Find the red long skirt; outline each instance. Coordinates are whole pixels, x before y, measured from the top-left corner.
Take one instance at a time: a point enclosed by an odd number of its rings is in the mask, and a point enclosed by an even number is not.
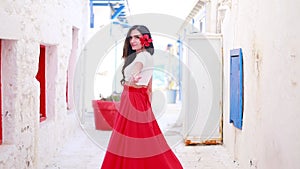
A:
[[[126,86],[124,88],[121,98],[119,110],[114,124],[112,133],[101,169],[181,169],[183,168],[179,161],[168,145],[158,125],[153,113],[147,90],[147,88],[137,88]]]

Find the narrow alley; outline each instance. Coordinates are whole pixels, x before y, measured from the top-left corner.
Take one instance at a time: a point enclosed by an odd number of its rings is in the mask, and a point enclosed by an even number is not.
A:
[[[103,161],[109,169],[111,164],[125,164],[121,162],[109,163],[118,159],[126,159],[126,166],[121,169],[127,169],[134,164],[145,167],[156,168],[151,165],[162,165],[187,169],[299,169],[300,145],[300,77],[300,9],[300,1],[290,0],[280,1],[266,0],[72,0],[0,0],[0,169],[99,169]],[[132,62],[139,62],[137,72],[125,70]],[[127,84],[134,88],[134,97],[126,95]],[[116,143],[120,140],[127,142],[121,147]],[[107,148],[111,158],[104,157]],[[135,74],[144,74],[143,79]],[[138,97],[135,91],[143,92]],[[134,106],[143,108],[134,110]],[[124,102],[119,102],[122,95]],[[145,80],[141,84],[136,81]]]
[[[105,151],[95,144],[87,135],[81,127],[78,127],[74,136],[69,138],[65,144],[65,146],[61,149],[57,155],[55,155],[49,164],[45,166],[45,169],[99,169],[103,159]],[[189,146],[185,146],[183,142],[180,143],[172,148],[179,159],[182,163],[184,169],[239,169],[239,167],[229,155],[224,147],[220,145],[204,146],[199,145]]]

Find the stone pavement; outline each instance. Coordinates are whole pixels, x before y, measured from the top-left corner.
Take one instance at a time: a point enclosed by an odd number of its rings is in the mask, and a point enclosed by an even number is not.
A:
[[[51,160],[50,164],[45,166],[43,169],[99,169],[101,165],[102,161],[104,157],[104,150],[99,147],[86,133],[83,129],[79,128],[78,129],[72,138],[69,139],[69,140],[56,156]],[[183,165],[184,169],[239,169],[238,165],[234,163],[233,159],[229,156],[225,148],[222,145],[206,146],[197,145],[193,146],[185,146],[183,142],[178,144],[172,148],[174,152]]]
[[[177,156],[185,169],[239,169],[237,164],[234,163],[232,158],[228,154],[225,148],[221,145],[207,146],[199,145],[189,146],[185,146],[182,134],[183,127],[182,122],[178,121],[180,114],[181,104],[167,104],[167,106],[159,110],[157,105],[153,104],[153,109],[158,123],[169,145]],[[94,112],[86,112],[82,121],[80,120],[82,126],[77,129],[73,137],[69,139],[69,140],[57,155],[51,160],[50,164],[41,169],[99,169],[103,160],[105,152],[105,147],[108,143],[110,137],[111,131],[95,130],[94,116]]]

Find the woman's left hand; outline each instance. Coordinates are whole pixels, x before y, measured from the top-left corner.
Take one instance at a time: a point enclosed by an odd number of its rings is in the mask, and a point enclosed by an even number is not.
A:
[[[130,79],[130,84],[135,84],[139,82],[139,81],[142,77],[141,78],[140,74],[136,74],[138,75],[132,75]]]

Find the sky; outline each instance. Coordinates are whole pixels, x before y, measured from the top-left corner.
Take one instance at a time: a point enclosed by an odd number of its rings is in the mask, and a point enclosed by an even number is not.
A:
[[[129,11],[131,15],[145,13],[157,13],[166,14],[178,17],[182,19],[185,19],[193,8],[195,4],[196,4],[198,0],[146,0],[126,0],[128,1]]]
[[[128,4],[126,12],[126,16],[130,16],[138,14],[152,13],[165,14],[177,17],[183,20],[187,19],[186,18],[198,1],[199,0],[144,0],[127,0]],[[94,13],[94,23],[95,27],[94,28],[89,30],[90,34],[89,38],[96,32],[103,27],[111,23],[110,17],[111,15],[111,9],[107,6],[95,6],[93,7]]]

